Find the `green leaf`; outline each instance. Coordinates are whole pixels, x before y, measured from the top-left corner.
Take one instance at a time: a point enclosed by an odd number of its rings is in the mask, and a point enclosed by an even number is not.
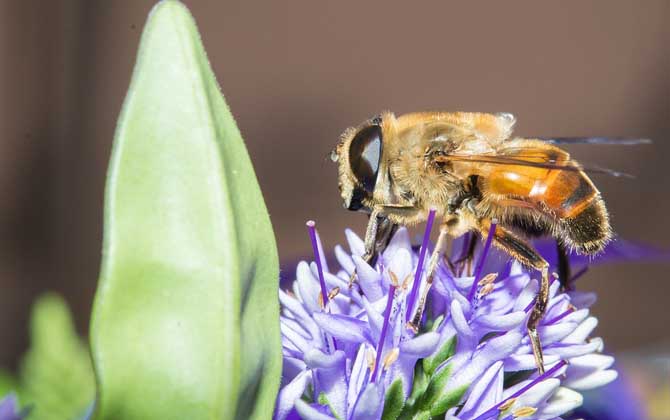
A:
[[[399,416],[405,403],[403,388],[403,384],[401,379],[396,379],[386,391],[385,402],[382,416],[382,420],[396,420]]]
[[[19,371],[20,384],[19,391],[22,406],[32,406],[29,419],[34,420],[57,420],[79,418],[94,399],[95,389],[93,373],[87,348],[76,332],[71,315],[65,302],[58,295],[48,294],[38,299],[34,306],[31,321],[31,347],[22,360]]]
[[[106,189],[103,263],[92,317],[91,344],[98,385],[95,419],[270,419],[280,379],[281,357],[278,298],[278,255],[269,217],[244,142],[215,80],[193,19],[187,9],[175,0],[160,1],[146,23],[131,84],[117,129]]]
[[[423,368],[427,375],[431,376],[439,366],[453,355],[455,351],[456,345],[456,335],[444,342],[436,352],[432,355],[424,359],[423,360]]]
[[[422,396],[426,389],[428,385],[429,376],[425,372],[423,368],[421,363],[416,363],[414,370],[414,373],[412,389],[410,396],[407,401],[408,406],[414,405],[417,400]]]
[[[451,377],[451,365],[448,364],[435,372],[430,379],[429,383],[423,395],[416,403],[419,412],[428,411],[431,416],[436,416],[443,415],[448,409],[457,405],[467,390],[469,385],[462,386],[454,389],[447,388],[448,381]]]

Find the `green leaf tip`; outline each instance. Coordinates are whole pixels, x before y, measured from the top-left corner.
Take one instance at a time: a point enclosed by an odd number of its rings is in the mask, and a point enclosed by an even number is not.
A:
[[[133,76],[117,128],[106,188],[103,260],[91,325],[91,346],[98,387],[94,419],[268,419],[272,414],[280,378],[281,360],[278,298],[278,256],[270,219],[244,143],[210,67],[193,18],[183,4],[174,0],[164,0],[154,7],[145,26]]]
[[[59,295],[47,294],[40,297],[34,304],[30,324],[30,348],[21,361],[17,389],[22,405],[31,407],[29,420],[54,420],[79,418],[93,401],[95,393],[93,373],[87,348],[75,329],[71,314],[65,302]]]

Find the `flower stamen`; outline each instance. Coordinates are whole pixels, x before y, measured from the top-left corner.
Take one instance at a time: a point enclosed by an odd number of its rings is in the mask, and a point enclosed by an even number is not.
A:
[[[483,420],[488,419],[499,411],[503,411],[499,409],[506,404],[510,399],[515,399],[533,387],[540,382],[552,376],[560,369],[568,363],[564,360],[560,360],[558,363],[544,373],[533,380],[528,384],[520,389],[508,398],[505,400],[495,405],[491,408],[485,412],[474,419],[475,420]]]
[[[382,364],[382,368],[383,370],[387,370],[394,362],[398,360],[399,356],[399,348],[395,347],[390,351],[387,354],[384,358],[384,360]]]
[[[340,292],[340,288],[336,286],[337,287],[332,288],[328,294],[328,299],[331,300],[335,298]]]
[[[435,218],[436,210],[432,208],[429,212],[423,239],[420,251],[418,263],[415,273],[413,285],[407,301],[406,322],[410,322],[414,305],[419,288],[424,263],[433,223]]]
[[[497,223],[497,219],[493,218],[491,222],[489,232],[486,239],[485,245],[475,270],[475,274],[473,283],[467,298],[471,302],[475,296],[478,284],[484,264],[490,248],[491,248],[492,240],[495,234],[496,230]]]
[[[371,381],[373,384],[376,380],[377,373],[385,339],[389,325],[390,315],[394,298],[396,287],[392,284],[391,284],[388,296],[387,303],[384,313],[384,320],[381,333],[380,334],[380,339],[377,348],[375,361],[374,366],[371,377]],[[390,275],[393,272],[389,271]]]
[[[311,220],[306,223],[308,229],[311,242],[313,249],[315,261],[316,262],[319,279],[321,290],[320,301],[319,305],[323,310],[328,302],[328,295],[323,272],[322,262],[320,256],[321,254],[319,250],[318,243],[316,235],[315,222]]]
[[[505,411],[509,409],[516,402],[518,398],[508,398],[504,403],[500,405],[498,409],[501,411]]]
[[[515,418],[527,417],[532,415],[536,413],[537,412],[537,408],[526,406],[525,407],[521,407],[513,411],[512,413]]]

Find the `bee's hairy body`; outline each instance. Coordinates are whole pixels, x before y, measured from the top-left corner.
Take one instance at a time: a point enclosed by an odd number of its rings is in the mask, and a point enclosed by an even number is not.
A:
[[[559,242],[559,259],[567,264],[566,247],[584,254],[594,254],[602,250],[612,236],[607,211],[599,192],[581,167],[562,149],[537,139],[511,138],[515,118],[510,114],[461,113],[431,112],[407,114],[396,118],[392,113],[387,112],[345,131],[332,155],[333,160],[339,163],[339,188],[346,208],[370,213],[365,239],[365,261],[374,262],[376,255],[383,250],[398,225],[412,225],[425,221],[432,209],[440,219],[440,233],[427,267],[426,284],[408,327],[417,332],[435,271],[442,257],[448,236],[456,237],[472,230],[485,237],[493,233],[492,243],[525,265],[537,269],[541,274],[539,289],[527,326],[538,370],[544,372],[542,350],[537,328],[547,305],[549,290],[549,263],[524,241],[524,236],[552,236]],[[560,281],[565,286],[570,277],[566,274]],[[568,273],[569,268],[559,266],[559,272]]]
[[[545,158],[559,165],[577,165],[564,150],[539,140],[527,139],[510,139],[514,118],[509,114],[459,113],[423,113],[407,114],[397,118],[392,113],[383,113],[380,118],[383,145],[376,187],[372,193],[361,199],[362,209],[368,211],[377,207],[397,208],[401,211],[388,211],[386,215],[392,222],[401,225],[413,225],[424,221],[431,207],[452,222],[450,236],[458,236],[470,230],[476,230],[476,219],[497,219],[499,224],[526,236],[553,236],[569,248],[585,254],[600,252],[611,237],[608,215],[600,194],[586,174],[580,170],[566,170],[474,161],[450,161],[450,154],[464,155],[469,153],[493,158],[503,156],[531,163]],[[345,132],[344,138],[351,137],[355,130]]]

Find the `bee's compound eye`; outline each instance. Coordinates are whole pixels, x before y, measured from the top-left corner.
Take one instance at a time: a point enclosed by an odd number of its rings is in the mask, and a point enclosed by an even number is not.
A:
[[[355,136],[350,144],[349,153],[349,159],[352,172],[362,186],[367,192],[372,193],[376,182],[382,151],[382,128],[378,125],[371,125],[360,130]]]

